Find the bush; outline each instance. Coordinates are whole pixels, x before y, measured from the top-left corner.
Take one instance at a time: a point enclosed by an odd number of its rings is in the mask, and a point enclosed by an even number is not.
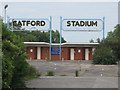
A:
[[[29,68],[25,77],[24,76],[24,80],[28,80],[39,77],[40,75],[41,77],[41,73],[39,72],[33,67],[29,65],[28,64],[28,68]]]
[[[78,77],[79,75],[79,71],[77,69],[75,72],[75,76]]]
[[[52,71],[48,71],[46,76],[54,76],[54,72]]]
[[[4,88],[10,88],[10,84],[12,79],[13,71],[14,67],[11,60],[10,59],[10,58],[4,55],[3,55],[2,68],[2,74],[3,78],[1,79],[3,79],[2,84]]]
[[[17,35],[13,32],[7,30],[4,24],[2,22],[2,56],[3,54],[2,63],[2,87],[5,88],[18,88],[25,87],[24,80],[25,77],[28,76],[28,73],[30,77],[31,73],[33,73],[32,76],[35,72],[36,71],[32,69],[26,61],[25,47],[24,46],[22,39]]]
[[[95,64],[100,64],[105,65],[116,64],[116,61],[111,48],[105,46],[102,46],[98,47],[93,56],[93,58],[92,63]]]

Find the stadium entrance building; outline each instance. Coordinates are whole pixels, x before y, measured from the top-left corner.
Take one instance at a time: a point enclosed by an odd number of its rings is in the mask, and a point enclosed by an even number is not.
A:
[[[92,60],[92,55],[93,55],[96,48],[99,44],[100,43],[62,43],[61,46],[61,59],[60,58],[60,52],[59,48],[60,44],[52,44],[51,53],[51,60],[87,60]],[[24,42],[24,43],[26,47],[26,52],[28,61],[29,60],[49,60],[50,53],[49,49],[50,51],[49,47],[50,47],[49,43],[43,42]]]

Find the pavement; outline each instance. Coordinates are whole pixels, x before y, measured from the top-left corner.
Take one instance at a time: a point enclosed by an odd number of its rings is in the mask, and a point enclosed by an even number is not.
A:
[[[26,82],[27,87],[32,88],[118,88],[118,78],[108,77],[43,77],[36,79],[28,81],[29,82]]]
[[[75,71],[77,70],[81,70],[82,68],[82,72],[83,71],[88,68],[92,66],[91,65],[90,63],[92,62],[81,61],[83,62],[79,61],[32,61],[28,62],[28,63],[37,69],[42,75],[43,76],[45,76],[47,71],[53,71],[57,77],[58,76],[64,75],[67,76],[75,76]]]
[[[41,74],[42,75],[38,78],[33,80],[26,81],[26,86],[29,88],[118,88],[118,76],[117,78],[118,70],[118,66],[116,65],[93,65],[92,66],[91,61],[28,61],[28,63],[37,69]],[[53,71],[55,74],[55,76],[46,76],[46,73],[49,71]],[[75,71],[78,70],[79,72],[79,76],[77,77],[75,77]]]

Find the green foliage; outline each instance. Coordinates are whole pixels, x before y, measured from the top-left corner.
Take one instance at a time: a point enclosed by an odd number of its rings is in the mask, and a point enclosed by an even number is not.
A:
[[[48,71],[46,76],[54,76],[54,72],[52,71]]]
[[[94,41],[93,39],[89,40],[90,43],[100,43],[101,42],[100,38],[98,38]]]
[[[116,62],[120,60],[120,24],[119,24],[114,28],[116,29],[112,32],[109,32],[107,38],[103,41],[101,42],[99,46],[95,52],[95,54],[93,56],[93,62],[92,60],[93,64],[116,64]]]
[[[79,75],[79,71],[77,69],[75,72],[75,76],[78,77]]]
[[[88,42],[93,43],[94,43],[94,40],[92,39]]]
[[[2,78],[3,76],[2,80],[3,78],[2,82],[3,86],[2,84],[3,88],[10,88],[10,85],[12,78],[13,71],[14,67],[10,58],[10,57],[3,55],[2,69]]]
[[[112,49],[108,47],[99,47],[95,52],[94,56],[93,54],[93,59],[92,63],[95,64],[100,64],[107,65],[105,64],[109,65],[112,64],[116,64],[116,61],[114,56],[112,52]]]
[[[6,84],[8,87],[8,84],[10,88],[10,86],[13,87],[15,86],[13,85],[16,85],[21,82],[22,78],[25,74],[25,72],[27,68],[26,69],[27,65],[27,64],[25,60],[25,51],[24,51],[25,49],[23,44],[20,38],[21,37],[18,37],[14,34],[6,30],[4,24],[3,26],[3,30],[2,28],[3,32],[2,30],[3,34],[2,38],[3,40],[3,44],[2,48],[3,52],[3,87],[7,88],[6,87]],[[13,83],[17,81],[17,83],[13,84]],[[5,78],[7,81],[6,83]],[[7,76],[9,78],[6,78]],[[4,83],[5,80],[5,84]]]
[[[2,89],[2,17],[0,15],[0,90]]]
[[[105,43],[112,48],[114,56],[115,56],[117,60],[120,60],[120,24],[119,24],[117,25],[116,26],[114,32],[109,32],[108,37],[106,39]]]
[[[50,31],[46,32],[42,31],[30,31],[32,32],[26,31],[22,31],[24,32],[15,32],[16,34],[20,36],[23,40],[25,42],[30,42],[28,41],[37,42],[48,42],[49,44],[50,40]],[[56,30],[57,31],[52,31],[52,42],[55,43],[59,43],[60,41],[60,35],[58,31]],[[63,43],[66,42],[62,36],[62,41]]]
[[[28,80],[39,77],[40,75],[41,77],[41,73],[37,71],[34,67],[30,66],[27,67],[29,68],[25,77],[24,78],[25,81]]]
[[[102,42],[101,41],[100,38],[97,38],[96,41],[98,43]]]
[[[20,36],[15,35],[14,33],[7,30],[6,29],[5,25],[3,23],[2,26],[2,52],[3,56],[2,63],[3,67],[2,68],[2,84],[3,88],[12,88],[25,87],[24,82],[24,78],[28,76],[28,74],[31,75],[31,73],[34,73],[32,74],[36,73],[35,70],[32,69],[32,71],[34,72],[29,72],[31,71],[31,67],[29,65],[26,61],[25,47],[24,46],[22,39],[21,40]]]
[[[3,51],[3,55],[2,68],[2,78],[3,76],[2,80],[3,78],[2,82],[3,80],[2,84],[4,85],[1,85],[5,88],[10,88],[10,84],[12,79],[13,70],[14,68],[13,64],[12,57],[9,56],[10,52],[7,53],[7,49],[8,49],[8,51],[12,48],[8,46],[10,45],[7,45],[11,42],[7,41],[8,37],[9,36],[6,36],[6,40],[4,35],[11,35],[8,33],[4,33],[5,31],[5,27],[3,24],[2,26],[3,38],[2,36],[3,40],[3,48],[2,46]]]

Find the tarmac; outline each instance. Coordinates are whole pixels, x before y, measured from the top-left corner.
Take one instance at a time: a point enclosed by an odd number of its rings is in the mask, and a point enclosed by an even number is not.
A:
[[[27,81],[26,82],[26,86],[29,88],[118,88],[118,65],[95,65],[91,64],[91,61],[41,61],[35,60],[37,61],[28,61],[28,63],[37,69],[41,74],[41,76],[39,78]],[[56,74],[53,76],[46,76],[46,74],[48,71],[52,71]],[[75,71],[78,70],[79,72],[79,76],[77,77],[75,77]]]
[[[55,76],[51,77],[53,76],[49,77],[41,77],[37,79],[28,81],[29,82],[26,82],[27,87],[32,88],[118,88],[118,78],[116,77],[67,77],[69,76],[65,77],[60,77],[62,76],[58,77],[53,77]]]

